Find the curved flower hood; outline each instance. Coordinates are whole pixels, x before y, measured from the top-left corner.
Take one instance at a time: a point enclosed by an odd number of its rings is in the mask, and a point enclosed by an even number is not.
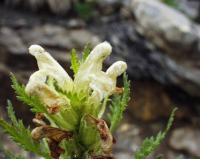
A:
[[[46,105],[50,107],[54,105],[69,105],[70,101],[66,96],[61,95],[47,82],[50,77],[55,80],[61,88],[67,89],[68,92],[73,91],[86,91],[90,90],[92,92],[90,98],[96,103],[101,102],[104,98],[109,96],[113,94],[116,88],[116,81],[117,77],[123,73],[127,68],[126,62],[120,61],[116,62],[108,68],[106,72],[103,72],[102,69],[103,62],[111,53],[112,49],[111,45],[107,42],[103,42],[96,46],[91,52],[84,62],[81,64],[79,69],[73,81],[67,73],[51,55],[47,52],[39,45],[32,45],[29,49],[30,54],[36,58],[39,70],[32,74],[26,86],[26,92],[30,95],[37,95]]]

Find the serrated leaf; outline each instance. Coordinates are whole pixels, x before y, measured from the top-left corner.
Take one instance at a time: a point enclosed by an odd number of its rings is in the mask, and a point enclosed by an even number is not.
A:
[[[139,150],[137,151],[136,152],[134,159],[144,159],[152,153],[161,143],[165,137],[167,133],[171,127],[173,122],[175,113],[177,109],[178,108],[174,108],[171,114],[166,127],[164,131],[158,133],[155,137],[153,136],[149,138],[146,138],[143,142]]]
[[[84,62],[90,53],[91,51],[91,46],[92,45],[88,44],[84,47],[82,58],[82,62]]]
[[[90,53],[91,52],[91,48],[90,44],[87,44],[84,48],[83,52],[82,57],[81,59],[78,58],[76,50],[74,49],[71,50],[71,67],[70,67],[74,73],[75,74],[77,73],[81,64],[82,63],[84,62]]]
[[[47,152],[42,152],[41,149],[41,143],[34,141],[31,136],[31,132],[30,129],[25,127],[22,121],[23,120],[17,120],[12,106],[11,102],[8,102],[8,115],[11,121],[11,124],[7,122],[2,119],[0,119],[0,125],[6,133],[8,133],[13,140],[20,146],[24,149],[28,151],[34,152],[35,153],[46,158],[47,159],[51,159],[51,158]]]
[[[47,113],[47,111],[45,107],[39,99],[38,97],[34,96],[29,96],[25,91],[25,87],[24,85],[19,83],[16,78],[13,74],[11,74],[12,88],[14,89],[17,96],[17,99],[21,101],[31,107],[31,109],[33,112],[46,113]]]
[[[128,78],[126,74],[124,72],[123,76],[124,90],[122,95],[118,95],[114,96],[114,99],[113,97],[112,102],[109,108],[110,108],[110,115],[109,113],[108,118],[110,122],[110,129],[112,133],[116,128],[123,117],[123,113],[125,110],[128,104],[130,97],[130,81],[129,83]]]
[[[72,49],[71,52],[71,67],[70,67],[74,73],[75,74],[78,72],[80,65],[79,59],[78,58],[77,53],[75,49]]]

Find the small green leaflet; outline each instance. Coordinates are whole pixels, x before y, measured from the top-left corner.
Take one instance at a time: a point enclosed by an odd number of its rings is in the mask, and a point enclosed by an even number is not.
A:
[[[71,50],[71,67],[70,67],[74,74],[75,75],[78,71],[80,67],[80,66],[86,59],[90,53],[91,52],[91,48],[90,44],[87,44],[84,48],[82,55],[82,58],[80,59],[78,58],[77,51],[74,49]]]
[[[11,103],[12,102],[8,101],[8,108],[7,106],[8,114],[9,119],[10,117],[11,123],[11,124],[2,119],[0,119],[0,125],[6,133],[8,133],[15,142],[24,149],[28,151],[30,151],[36,153],[37,155],[45,157],[47,159],[51,159],[51,158],[48,153],[49,152],[43,152],[41,147],[41,143],[39,142],[34,141],[31,136],[31,132],[30,129],[25,127],[22,121],[23,120],[17,120]]]
[[[143,142],[139,150],[137,151],[136,151],[134,159],[144,159],[152,153],[161,143],[165,137],[167,133],[171,127],[174,120],[174,116],[177,109],[178,108],[174,108],[171,114],[166,127],[164,131],[161,132],[161,130],[155,137],[153,136],[149,138],[146,138]]]
[[[16,78],[13,74],[11,74],[12,88],[14,89],[17,96],[17,99],[21,101],[31,107],[31,110],[34,112],[47,113],[47,111],[45,107],[41,102],[38,97],[34,96],[29,96],[25,91],[25,86],[19,83]]]
[[[78,58],[77,53],[75,49],[72,49],[71,52],[71,67],[70,67],[73,71],[75,75],[78,71],[80,66],[80,62]]]
[[[112,102],[109,108],[110,108],[110,115],[109,113],[108,118],[110,122],[110,129],[112,133],[116,128],[123,117],[123,113],[125,110],[128,104],[130,97],[130,81],[128,81],[128,78],[126,74],[124,72],[123,76],[124,90],[122,95],[118,95],[114,96],[114,99],[113,97]]]

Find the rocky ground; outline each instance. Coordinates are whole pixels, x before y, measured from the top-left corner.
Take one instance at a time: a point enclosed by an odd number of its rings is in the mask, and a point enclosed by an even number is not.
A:
[[[93,45],[105,40],[109,41],[113,47],[113,53],[110,58],[106,61],[106,66],[119,59],[125,60],[128,65],[128,71],[129,77],[132,82],[132,98],[126,113],[126,117],[116,133],[117,143],[115,147],[115,151],[119,159],[132,159],[135,151],[141,143],[143,138],[157,133],[160,129],[164,128],[164,124],[170,112],[175,105],[179,108],[173,130],[169,133],[167,138],[158,150],[157,155],[162,153],[165,159],[173,159],[179,156],[189,159],[200,159],[200,142],[198,138],[200,137],[199,117],[200,111],[200,73],[199,69],[200,65],[199,61],[200,57],[200,26],[198,22],[200,21],[199,13],[200,1],[195,1],[183,0],[177,1],[178,6],[170,6],[155,0],[126,0],[122,1],[112,0],[98,1],[94,15],[88,20],[83,19],[73,15],[65,16],[55,15],[56,12],[50,13],[50,11],[33,11],[11,7],[9,3],[6,5],[0,4],[0,84],[1,82],[0,101],[1,105],[5,105],[7,99],[14,101],[15,109],[19,117],[23,118],[26,124],[31,122],[30,119],[31,113],[21,103],[17,102],[10,87],[9,73],[14,72],[20,81],[25,83],[32,71],[37,69],[36,64],[33,58],[27,54],[27,49],[29,45],[37,43],[43,46],[70,72],[69,67],[69,52],[71,48],[77,48],[80,53],[85,44],[89,42]],[[1,116],[5,116],[5,108],[0,106],[1,112]]]

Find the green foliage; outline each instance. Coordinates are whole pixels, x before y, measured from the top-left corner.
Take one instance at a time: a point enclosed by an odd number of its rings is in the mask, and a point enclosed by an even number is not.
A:
[[[89,20],[92,16],[94,11],[93,7],[94,9],[95,2],[91,2],[93,1],[89,2],[79,2],[75,3],[74,8],[74,9],[78,15],[80,17],[86,20]]]
[[[124,72],[123,78],[124,90],[122,95],[118,95],[114,96],[114,99],[113,97],[112,102],[109,108],[110,108],[110,115],[109,113],[108,118],[110,122],[110,129],[112,133],[114,131],[121,120],[123,116],[123,113],[126,108],[128,104],[128,102],[130,98],[130,81],[128,81],[128,78],[126,74]]]
[[[61,156],[61,159],[72,159],[71,155],[72,156],[76,155],[78,156],[80,155],[82,148],[77,142],[75,139],[71,139],[73,140],[63,140],[63,142],[61,144],[64,149],[65,149],[65,154],[64,152]]]
[[[103,115],[109,102],[109,107],[110,113],[107,115],[110,122],[110,131],[113,132],[116,128],[121,120],[122,120],[123,114],[128,104],[130,97],[130,82],[125,72],[123,75],[123,94],[114,95],[113,100],[109,96],[105,97],[103,101],[98,103],[91,100],[91,89],[85,90],[74,90],[78,88],[66,84],[62,89],[53,77],[47,77],[46,84],[53,89],[54,89],[61,99],[65,98],[70,101],[63,105],[56,104],[49,108],[41,102],[40,98],[36,96],[28,95],[25,90],[25,86],[18,82],[14,75],[11,75],[12,87],[14,89],[18,99],[29,106],[34,113],[43,113],[50,124],[49,125],[55,132],[49,132],[39,131],[44,138],[39,141],[37,141],[32,138],[30,128],[26,128],[21,120],[18,120],[15,115],[11,102],[8,100],[8,116],[10,120],[10,123],[0,118],[0,127],[2,127],[6,133],[8,133],[15,142],[24,149],[32,152],[46,159],[51,159],[52,157],[48,154],[57,153],[56,150],[62,147],[64,149],[64,153],[59,153],[55,158],[60,156],[60,159],[86,159],[91,158],[91,155],[101,155],[105,153],[102,144],[102,138],[109,132],[100,131],[99,129],[105,130],[95,121],[99,121]],[[143,159],[149,155],[161,142],[165,137],[172,124],[176,109],[174,109],[170,117],[166,128],[163,132],[159,132],[157,136],[145,139],[140,149],[136,152],[135,159]],[[75,49],[72,49],[71,54],[71,68],[76,76],[79,70],[79,69],[86,59],[91,51],[90,45],[87,45],[84,49],[81,58],[79,58]],[[8,151],[4,151],[6,159],[24,159],[23,157],[14,155]],[[72,135],[69,140],[65,138],[57,141],[54,137],[64,136],[66,131],[70,131]],[[55,141],[55,146],[52,150],[51,144],[49,148],[48,141]],[[52,112],[48,110],[56,108]],[[82,2],[80,7],[84,7]],[[108,145],[110,149],[112,144]],[[44,134],[48,136],[43,136]]]
[[[91,51],[91,45],[89,43],[84,47],[82,59],[82,64],[84,62],[90,53]]]
[[[71,52],[71,67],[70,67],[73,71],[75,75],[77,73],[80,66],[80,63],[78,58],[77,53],[75,49],[72,49]]]
[[[10,151],[6,151],[4,152],[4,156],[5,158],[3,159],[25,159],[25,158],[19,155],[16,155],[10,152]]]
[[[81,121],[79,131],[79,137],[81,140],[80,139],[81,144],[82,144],[86,147],[87,151],[90,150],[94,150],[95,148],[96,152],[99,148],[100,146],[100,137],[98,131],[96,127],[96,125],[89,123],[89,120],[87,120],[88,116],[84,116]]]
[[[71,67],[70,67],[72,70],[74,74],[75,75],[78,71],[81,64],[82,63],[85,61],[89,54],[90,54],[91,50],[90,44],[87,44],[84,48],[82,55],[82,57],[79,61],[79,58],[78,58],[76,50],[74,49],[71,50]]]
[[[167,133],[171,127],[173,122],[175,113],[177,109],[175,108],[174,108],[171,114],[166,127],[164,131],[160,131],[155,137],[153,136],[149,138],[146,138],[143,142],[140,148],[136,153],[135,155],[135,159],[144,159],[152,153],[161,143],[165,137]]]
[[[187,158],[182,155],[178,155],[180,156],[176,157],[176,159],[185,159]]]
[[[41,102],[38,97],[34,96],[29,96],[25,91],[25,86],[19,83],[16,78],[13,74],[11,74],[12,86],[13,90],[14,89],[17,96],[17,99],[21,101],[31,107],[31,110],[34,112],[46,113],[47,112],[45,107]]]
[[[8,101],[8,105],[7,109],[8,111],[8,115],[11,121],[11,124],[2,119],[0,119],[0,125],[6,133],[8,133],[15,142],[19,144],[18,145],[25,149],[25,150],[33,152],[37,154],[46,158],[47,159],[51,159],[51,158],[48,154],[48,152],[43,152],[41,147],[41,143],[34,141],[31,136],[31,132],[30,129],[25,127],[22,121],[23,120],[17,120],[11,103],[12,102]],[[13,156],[9,153],[6,155],[10,155],[11,158]]]
[[[177,8],[178,6],[177,2],[174,0],[162,0],[162,2],[174,8]]]

